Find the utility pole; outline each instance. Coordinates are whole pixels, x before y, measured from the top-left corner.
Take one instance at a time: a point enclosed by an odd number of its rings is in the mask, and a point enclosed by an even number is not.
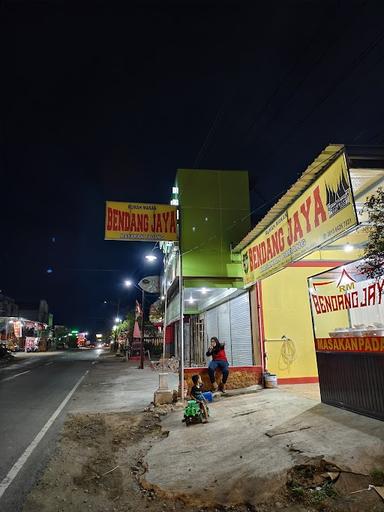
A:
[[[179,252],[178,256],[179,272],[179,293],[180,325],[180,358],[179,373],[181,396],[181,400],[184,404],[185,385],[184,387],[184,288],[183,277],[182,256],[181,233],[181,209],[179,209]]]
[[[144,370],[144,310],[145,292],[143,288],[142,291],[142,305],[141,326],[141,333],[140,354],[140,364],[139,368]]]

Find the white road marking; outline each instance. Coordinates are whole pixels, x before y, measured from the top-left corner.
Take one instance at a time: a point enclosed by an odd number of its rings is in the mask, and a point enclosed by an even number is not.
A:
[[[46,363],[45,366],[48,366],[53,364],[52,360],[51,362]]]
[[[51,416],[43,427],[12,467],[8,473],[0,483],[0,499],[11,484],[30,456],[38,445],[61,412],[77,389],[89,371],[88,369],[71,390],[55,411]]]
[[[27,370],[27,371],[22,372],[6,378],[1,380],[0,382],[3,382],[12,380],[17,377],[24,374],[31,372],[31,370]]]

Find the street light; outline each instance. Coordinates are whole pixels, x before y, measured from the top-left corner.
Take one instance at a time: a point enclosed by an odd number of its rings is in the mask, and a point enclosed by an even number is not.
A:
[[[131,287],[133,283],[132,282],[131,280],[125,280],[124,282],[124,286],[129,287]]]
[[[121,322],[121,318],[117,317],[116,316],[115,321],[116,324]]]
[[[348,243],[344,246],[344,251],[347,252],[352,252],[354,250],[354,246],[352,244]]]
[[[145,258],[147,261],[152,263],[153,262],[157,260],[157,256],[153,254],[149,254],[145,256]]]

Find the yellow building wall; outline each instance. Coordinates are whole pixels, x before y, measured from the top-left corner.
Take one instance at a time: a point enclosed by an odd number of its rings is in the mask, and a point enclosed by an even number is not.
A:
[[[307,278],[324,271],[329,267],[302,267],[288,267],[262,281],[262,309],[264,328],[265,350],[267,355],[266,366],[269,372],[276,373],[279,379],[298,379],[308,377],[318,377],[314,343],[312,321],[310,307]],[[292,341],[286,342],[276,341],[284,335]],[[339,323],[344,321],[340,318]]]
[[[318,250],[308,255],[295,265],[288,267],[261,281],[262,299],[262,316],[264,333],[266,358],[266,367],[269,372],[274,373],[281,379],[295,379],[316,378],[318,375],[314,343],[313,330],[307,278],[322,273],[329,269],[360,258],[362,254],[362,249],[356,249],[348,253],[341,249],[328,248],[327,250]],[[318,315],[316,323],[317,337],[328,337],[327,333],[335,328],[348,325],[348,314],[345,310],[328,315]],[[284,335],[293,341],[288,342],[278,341]],[[299,266],[313,262],[313,266]]]

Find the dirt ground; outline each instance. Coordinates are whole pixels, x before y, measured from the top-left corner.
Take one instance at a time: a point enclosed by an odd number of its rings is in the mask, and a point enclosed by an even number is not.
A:
[[[161,428],[161,415],[166,411],[159,410],[134,413],[82,414],[71,414],[65,425],[58,448],[40,480],[27,499],[23,512],[84,512],[88,510],[95,512],[146,511],[160,512],[169,510],[177,512],[208,511],[269,512],[280,510],[290,512],[335,511],[339,512],[384,511],[384,503],[375,490],[365,491],[372,482],[372,476],[349,474],[341,472],[337,468],[320,459],[293,468],[287,476],[286,486],[277,493],[271,503],[252,504],[248,503],[229,504],[225,507],[205,502],[203,488],[200,496],[190,497],[173,493],[172,497],[157,494],[154,489],[145,489],[141,484],[146,471],[143,459],[153,444],[159,442],[169,434]],[[377,485],[384,485],[384,474],[378,472],[375,476]],[[351,494],[356,488],[363,491]]]

